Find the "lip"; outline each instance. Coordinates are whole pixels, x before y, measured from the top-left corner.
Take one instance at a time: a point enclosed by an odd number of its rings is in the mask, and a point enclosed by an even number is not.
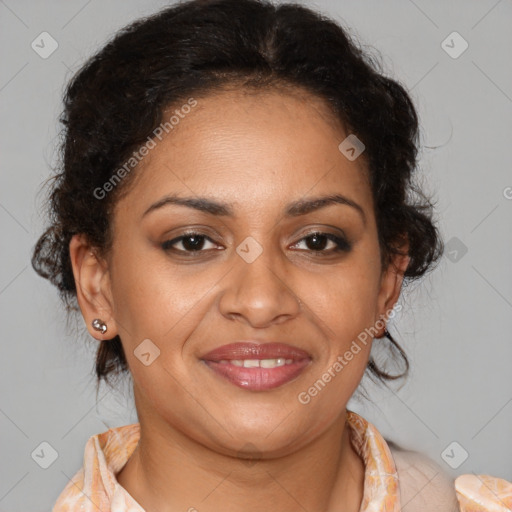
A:
[[[273,359],[280,358],[291,359],[295,361],[311,358],[310,354],[303,350],[289,344],[269,342],[270,343],[261,343],[249,341],[247,342],[237,342],[221,346],[207,353],[200,359],[211,361],[246,359]]]
[[[281,386],[297,377],[310,363],[312,359],[309,353],[292,345],[281,343],[238,342],[219,347],[209,352],[200,359],[219,376],[237,386],[252,391],[265,391]],[[248,360],[277,359],[279,358],[291,360],[291,363],[273,368],[263,368],[259,367],[251,368],[237,366],[225,361],[234,360]]]

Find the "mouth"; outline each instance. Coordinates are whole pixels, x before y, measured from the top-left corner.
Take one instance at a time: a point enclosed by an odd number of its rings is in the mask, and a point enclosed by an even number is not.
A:
[[[201,359],[215,374],[241,388],[253,391],[263,391],[276,388],[298,377],[312,361],[311,355],[305,351],[294,346],[282,343],[267,343],[261,344],[253,342],[240,342],[222,346],[204,355]]]

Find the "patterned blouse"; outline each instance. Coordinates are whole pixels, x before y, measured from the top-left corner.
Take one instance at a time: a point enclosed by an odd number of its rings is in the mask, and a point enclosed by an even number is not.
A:
[[[140,423],[113,428],[89,438],[85,447],[83,465],[59,495],[52,512],[145,512],[142,506],[118,483],[116,476],[124,466],[137,446],[140,435]],[[446,504],[449,500],[442,498],[438,503],[433,503],[434,490],[426,493],[428,505],[402,503],[406,486],[417,487],[421,489],[409,489],[409,496],[417,495],[425,485],[416,478],[412,482],[405,470],[401,472],[398,462],[399,453],[392,450],[373,424],[354,412],[347,410],[347,419],[352,445],[363,461],[365,466],[364,495],[359,512],[400,512],[403,508],[405,512],[435,511],[440,512],[453,512],[453,508],[440,508],[439,504]],[[486,475],[465,474],[456,478],[453,485],[449,484],[460,512],[512,512],[512,483]]]

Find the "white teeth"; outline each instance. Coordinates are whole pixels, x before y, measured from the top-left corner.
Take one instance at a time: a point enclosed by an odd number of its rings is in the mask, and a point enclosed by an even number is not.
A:
[[[273,368],[279,366],[284,366],[285,364],[285,359],[281,358],[277,358],[279,359],[269,359],[261,360],[260,366],[263,368]]]
[[[219,363],[222,364],[231,364],[235,366],[249,368],[255,368],[259,367],[264,368],[273,368],[286,365],[284,364],[292,364],[293,360],[291,359],[278,358],[276,359],[272,359],[252,360],[248,359],[244,360],[220,360]]]
[[[260,366],[260,361],[258,360],[244,360],[243,362],[243,366],[246,368],[255,368]]]

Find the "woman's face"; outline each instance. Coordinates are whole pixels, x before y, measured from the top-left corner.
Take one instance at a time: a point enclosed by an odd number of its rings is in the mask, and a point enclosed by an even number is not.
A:
[[[114,243],[107,262],[103,265],[84,249],[80,260],[79,236],[72,241],[71,249],[80,305],[88,326],[98,316],[109,325],[104,336],[90,328],[91,334],[100,340],[120,335],[133,379],[139,421],[174,429],[218,452],[234,454],[243,451],[248,439],[261,452],[277,455],[300,449],[335,423],[358,385],[367,365],[372,336],[356,350],[353,341],[395,305],[402,281],[391,269],[381,275],[379,247],[371,193],[363,155],[351,161],[337,147],[349,135],[329,117],[327,108],[318,98],[274,91],[251,93],[231,91],[200,99],[162,141],[158,141],[134,172],[138,173],[127,195],[118,202],[113,215]],[[310,356],[300,364],[293,359],[295,371],[287,374],[283,367],[241,369],[236,363],[208,363],[204,355],[223,345],[249,340],[261,344],[273,342],[294,345]],[[197,208],[171,203],[153,207],[168,196],[195,199]],[[340,195],[348,202],[313,203],[302,209],[312,199]],[[200,198],[223,206],[205,211],[198,206]],[[212,368],[229,364],[232,381]]]

